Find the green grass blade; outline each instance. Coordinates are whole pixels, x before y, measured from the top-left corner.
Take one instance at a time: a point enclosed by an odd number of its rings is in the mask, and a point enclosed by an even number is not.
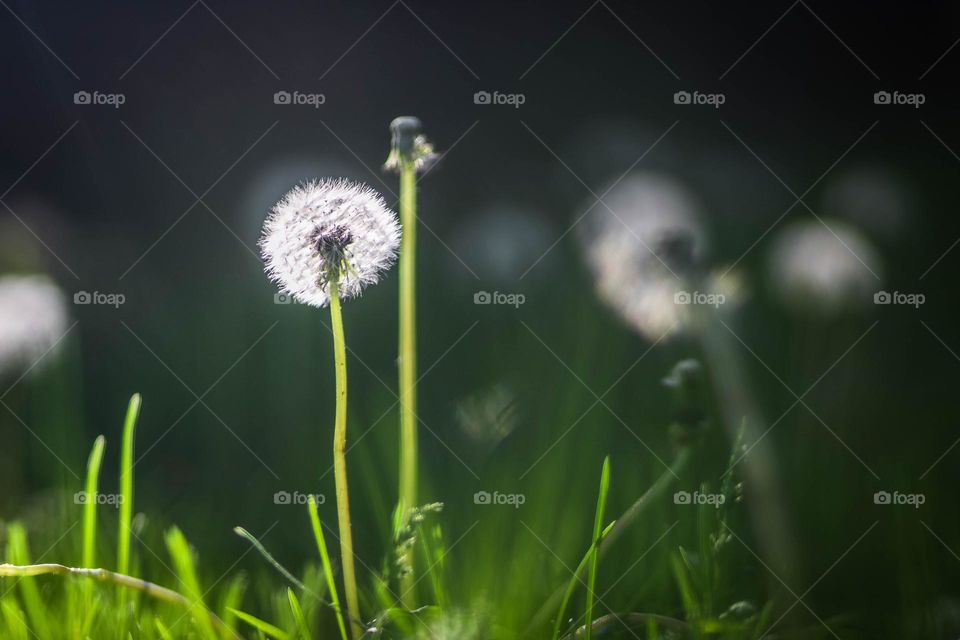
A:
[[[0,604],[5,624],[3,630],[6,635],[3,637],[9,637],[13,640],[28,640],[29,631],[22,612],[13,604],[9,601],[3,600]]]
[[[209,612],[203,602],[203,596],[197,575],[195,565],[190,547],[182,533],[177,527],[172,527],[165,535],[165,542],[173,563],[177,576],[183,587],[184,595],[192,601],[189,609],[199,628],[205,636],[212,639],[217,638]]]
[[[48,621],[47,611],[34,578],[21,578],[19,581],[24,607],[32,626],[38,637],[44,640],[52,637]],[[7,529],[7,561],[12,564],[25,565],[30,564],[30,556],[26,532],[22,525],[18,523],[11,523]]]
[[[592,629],[594,597],[594,592],[599,561],[598,549],[602,532],[603,522],[609,488],[610,468],[610,460],[608,455],[604,460],[602,470],[592,540],[592,551],[590,555],[590,563],[587,587],[586,612],[586,629],[585,640],[592,640]]]
[[[129,573],[129,568],[131,541],[131,527],[133,508],[134,474],[133,476],[135,429],[141,406],[141,396],[136,393],[130,398],[124,424],[122,442],[120,474],[120,494],[117,560],[117,572],[125,574]]]
[[[332,567],[314,497],[310,495],[308,509],[314,536],[317,544],[331,601],[334,608],[342,640],[347,640],[347,632],[334,579]]]
[[[174,640],[173,636],[169,630],[163,623],[159,618],[155,618],[154,620],[157,631],[160,636],[164,640]]]
[[[589,562],[593,554],[593,546],[591,545],[581,560],[566,586],[557,614],[552,637],[555,640],[559,638],[561,628],[564,616],[576,586],[579,581],[579,576],[584,573]],[[617,521],[612,521],[605,527],[600,536],[599,541],[602,541],[613,528]]]
[[[82,566],[95,569],[96,557],[95,551],[96,537],[96,516],[98,481],[105,445],[105,438],[101,435],[96,440],[89,456],[87,470],[85,489],[85,498],[83,516],[83,533]]]
[[[302,640],[311,640],[311,634],[299,602],[293,590],[287,587],[287,595],[290,605],[291,610]]]
[[[279,563],[269,552],[257,538],[244,528],[239,526],[234,528],[234,532],[251,543],[254,547],[264,558],[269,563],[289,581],[302,591],[306,591],[307,587],[288,570]]]
[[[276,640],[291,640],[289,634],[275,626],[251,615],[233,608],[230,612],[241,620],[265,635]]]

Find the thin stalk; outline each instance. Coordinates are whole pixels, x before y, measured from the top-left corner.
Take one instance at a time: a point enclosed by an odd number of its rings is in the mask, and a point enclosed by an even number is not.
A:
[[[177,592],[162,586],[127,575],[98,568],[74,568],[59,564],[47,563],[45,564],[24,565],[0,564],[0,577],[30,577],[42,575],[71,575],[90,578],[102,582],[109,582],[119,586],[138,591],[147,596],[183,607],[188,610],[195,606],[196,602]],[[226,626],[212,611],[207,610],[207,614],[222,633],[234,638],[240,637]]]
[[[85,498],[83,514],[83,535],[82,564],[86,567],[92,567],[95,563],[96,527],[96,511],[99,473],[103,457],[105,442],[105,438],[101,435],[96,439],[88,460],[85,490]]]
[[[336,494],[345,595],[351,620],[352,635],[355,640],[363,634],[362,626],[357,622],[360,618],[356,581],[349,503],[345,454],[346,450],[347,406],[347,380],[345,338],[338,288],[336,278],[330,278],[330,303],[336,374],[336,407],[334,441],[334,463]]]
[[[416,178],[415,161],[409,158],[402,158],[400,165],[400,217],[403,230],[399,263],[400,293],[399,326],[399,394],[401,418],[400,457],[400,496],[401,524],[405,525],[410,512],[417,504],[417,400],[415,387],[416,383],[416,306],[415,302],[416,256]],[[409,609],[416,607],[416,595],[414,589],[414,576],[412,572],[404,576],[401,591],[404,606]]]
[[[130,399],[124,424],[121,457],[120,486],[121,501],[119,505],[119,517],[117,563],[117,571],[122,574],[128,573],[129,567],[132,529],[131,528],[133,505],[134,477],[133,473],[134,459],[134,443],[135,429],[141,405],[141,398],[140,394],[134,394]]]

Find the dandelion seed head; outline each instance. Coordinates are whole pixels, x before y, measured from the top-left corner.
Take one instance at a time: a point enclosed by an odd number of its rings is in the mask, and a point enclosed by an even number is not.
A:
[[[68,316],[66,300],[62,290],[47,277],[39,275],[0,276],[0,375],[23,368],[30,367],[57,345],[59,341],[67,330]]]
[[[377,192],[364,185],[344,180],[308,181],[292,189],[273,207],[265,222],[260,244],[267,274],[281,289],[299,302],[323,308],[330,300],[330,278],[336,278],[340,298],[358,297],[367,285],[374,284],[395,262],[400,239],[400,227],[395,215]]]
[[[690,309],[675,303],[675,295],[688,287],[688,277],[697,271],[705,253],[705,235],[700,222],[699,206],[685,187],[667,176],[654,173],[638,173],[623,179],[603,199],[605,204],[596,204],[586,216],[579,235],[588,264],[592,269],[599,297],[630,325],[649,339],[656,340],[683,329],[688,324]]]
[[[871,242],[856,229],[840,221],[825,219],[805,221],[784,229],[774,241],[770,257],[770,272],[775,293],[795,309],[830,315],[869,303],[880,282],[877,278],[881,273],[880,259]]]

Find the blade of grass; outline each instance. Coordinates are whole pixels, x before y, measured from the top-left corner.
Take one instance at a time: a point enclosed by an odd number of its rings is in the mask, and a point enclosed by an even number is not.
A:
[[[599,547],[599,554],[601,559],[606,555],[610,548],[634,522],[662,497],[692,462],[692,448],[684,445],[678,452],[670,467],[656,480],[652,486],[615,520]],[[568,587],[561,584],[554,591],[533,617],[527,627],[527,635],[531,634],[546,623],[552,613],[556,611]],[[575,579],[579,577],[587,567],[585,563],[575,571]]]
[[[269,563],[289,581],[302,591],[308,591],[307,587],[288,570],[277,561],[262,544],[259,540],[248,531],[242,527],[234,527],[234,532],[251,543],[254,547],[264,558]]]
[[[98,498],[98,481],[105,445],[105,438],[101,435],[96,439],[88,459],[83,517],[83,533],[82,566],[90,568],[94,568],[96,561],[95,551],[96,537],[96,509]]]
[[[287,587],[287,595],[290,605],[291,610],[302,640],[311,640],[311,634],[299,602],[293,590]]]
[[[126,575],[129,571],[131,540],[131,527],[133,508],[134,477],[133,473],[134,459],[134,443],[135,429],[141,406],[141,396],[137,392],[130,397],[124,424],[122,442],[120,476],[120,493],[117,562],[117,571]]]
[[[598,548],[602,531],[602,524],[604,516],[609,488],[610,470],[610,460],[608,455],[604,460],[602,470],[592,540],[592,550],[588,578],[586,608],[586,640],[591,640],[592,636],[593,605],[595,596],[594,592],[599,561],[599,553]]]
[[[278,640],[291,640],[290,635],[281,629],[254,616],[237,609],[231,609],[230,612],[238,618],[252,627],[256,629],[265,635]]]
[[[189,609],[202,633],[209,638],[216,638],[210,611],[202,602],[202,592],[197,575],[192,553],[188,543],[180,529],[174,526],[165,533],[165,541],[168,551],[173,561],[177,576],[183,586],[189,601]]]
[[[308,510],[314,535],[318,548],[328,589],[337,620],[342,640],[347,640],[347,632],[334,578],[328,551],[321,525],[315,499],[311,494],[309,498]]]
[[[44,640],[51,637],[51,631],[48,621],[47,611],[35,580],[27,578],[19,580],[20,589],[24,607],[28,617],[38,637]],[[8,562],[16,564],[30,564],[30,556],[26,532],[21,523],[11,523],[7,529],[7,548],[6,553]]]
[[[559,638],[560,631],[565,613],[571,599],[577,583],[580,582],[579,576],[585,571],[593,553],[593,546],[592,544],[584,555],[566,586],[557,614],[552,637],[555,640]],[[600,540],[604,539],[613,528],[615,521],[608,524],[601,533]]]

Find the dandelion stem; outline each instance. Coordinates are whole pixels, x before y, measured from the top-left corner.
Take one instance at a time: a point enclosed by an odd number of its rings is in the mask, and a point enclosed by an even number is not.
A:
[[[400,281],[399,358],[399,391],[401,414],[400,502],[401,522],[405,525],[409,512],[417,505],[417,448],[416,347],[415,262],[416,236],[416,177],[415,163],[412,158],[404,157],[400,165],[400,215],[403,232],[399,262]],[[408,584],[404,584],[401,589],[405,606],[410,610],[417,605],[413,584],[413,573],[403,577]]]
[[[346,450],[347,406],[346,354],[344,332],[338,288],[336,278],[330,278],[330,303],[336,374],[336,410],[334,440],[334,464],[338,518],[345,595],[350,616],[353,639],[359,638],[362,634],[362,626],[357,622],[360,618],[356,581],[349,503],[345,454]]]

